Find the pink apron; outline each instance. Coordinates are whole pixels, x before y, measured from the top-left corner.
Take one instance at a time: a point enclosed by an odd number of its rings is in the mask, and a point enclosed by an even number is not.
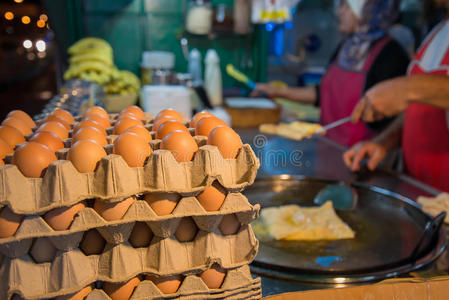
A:
[[[376,43],[371,50],[361,71],[354,71],[346,70],[338,66],[337,62],[332,63],[322,80],[320,86],[321,125],[325,125],[350,115],[363,94],[367,75],[373,63],[386,44],[391,40],[391,37],[386,36]],[[358,142],[372,138],[375,134],[362,121],[355,124],[349,122],[327,132],[326,136],[335,141],[346,146],[351,146]]]

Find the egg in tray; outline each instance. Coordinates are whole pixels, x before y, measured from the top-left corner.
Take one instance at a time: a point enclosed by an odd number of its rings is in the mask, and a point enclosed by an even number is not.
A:
[[[198,113],[187,125],[175,110],[164,110],[153,119],[134,106],[125,109],[118,115],[109,115],[99,107],[93,107],[81,118],[75,119],[68,111],[56,110],[37,125],[22,111],[12,111],[0,127],[0,170],[2,181],[0,192],[0,248],[1,258],[2,298],[33,299],[62,296],[56,299],[122,299],[183,298],[195,294],[195,298],[247,298],[260,298],[260,281],[252,278],[246,265],[256,256],[258,244],[249,223],[258,216],[259,206],[252,206],[239,192],[254,181],[259,163],[250,147],[242,144],[239,136],[222,121],[205,112]],[[219,284],[209,285],[203,274],[225,274]],[[32,286],[25,279],[30,277],[36,281]],[[174,281],[176,288],[163,290]]]

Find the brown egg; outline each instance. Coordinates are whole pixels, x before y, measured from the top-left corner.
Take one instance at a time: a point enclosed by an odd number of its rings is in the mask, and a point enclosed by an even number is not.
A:
[[[98,162],[105,156],[107,155],[103,147],[96,142],[92,140],[79,140],[71,146],[67,154],[67,160],[70,160],[75,167],[79,172],[84,173],[94,172]]]
[[[7,125],[3,125],[1,126],[0,127],[0,139],[4,140],[11,148],[13,148],[17,145],[25,142],[25,139],[23,135],[20,131],[13,127]]]
[[[114,134],[118,135],[122,133],[127,129],[134,126],[139,125],[143,126],[143,125],[142,121],[135,118],[128,117],[124,117],[126,118],[119,119],[116,123],[113,130],[113,134]]]
[[[209,135],[207,140],[207,144],[217,146],[224,159],[234,159],[243,145],[239,135],[231,128],[227,126],[218,126],[212,130]]]
[[[144,141],[141,137],[134,133],[128,132],[122,134],[115,139],[113,146],[113,153],[116,154],[121,155],[130,167],[141,167],[144,165],[145,161],[152,152],[152,150],[148,143]]]
[[[219,226],[219,228],[223,235],[229,235],[236,234],[239,230],[241,225],[235,214],[231,214],[229,215],[224,215],[221,222]]]
[[[53,209],[44,214],[43,218],[47,223],[51,227],[57,231],[67,230],[71,225],[74,219],[79,212],[86,207],[84,203],[78,203],[74,205],[69,207],[62,207]]]
[[[49,122],[57,122],[63,125],[66,129],[68,132],[71,128],[71,127],[69,123],[65,121],[66,120],[55,115],[50,115],[45,118],[45,120],[40,124],[43,124]]]
[[[181,284],[183,279],[183,275],[177,275],[161,277],[153,275],[147,275],[145,280],[149,280],[153,282],[163,294],[172,294],[177,292]]]
[[[129,208],[136,200],[134,197],[131,197],[118,202],[110,203],[100,199],[96,199],[94,203],[94,210],[107,221],[121,220],[126,213]]]
[[[79,140],[88,139],[92,140],[96,142],[101,146],[103,147],[107,145],[108,143],[106,138],[102,132],[96,128],[94,127],[80,127],[72,137],[72,145]]]
[[[192,160],[194,155],[198,150],[198,146],[193,138],[190,134],[185,132],[186,131],[175,130],[166,135],[163,139],[160,145],[160,149],[165,150],[170,150],[176,161],[181,162],[188,162]]]
[[[136,248],[144,247],[148,247],[150,244],[153,237],[153,234],[151,230],[145,222],[136,222],[134,226],[130,236],[129,241],[132,246]]]
[[[102,253],[105,247],[106,243],[106,242],[99,232],[95,229],[90,229],[84,233],[83,237],[79,245],[79,247],[83,252],[86,255],[97,255]]]
[[[174,120],[179,122],[180,121],[175,119],[171,116],[162,116],[153,121],[152,129],[150,130],[157,132],[158,128],[165,122],[169,121],[170,120]]]
[[[14,110],[10,112],[9,112],[7,116],[7,118],[12,117],[18,118],[22,120],[27,124],[29,128],[33,128],[37,126],[36,125],[32,118],[26,113],[24,111],[18,110]]]
[[[196,197],[199,202],[204,208],[207,211],[218,211],[222,205],[226,197],[226,190],[216,181],[214,181],[213,184],[198,195]]]
[[[53,261],[53,260],[56,255],[56,249],[49,239],[44,237],[40,237],[35,239],[30,249],[29,253],[36,263],[42,263],[49,262]]]
[[[0,160],[4,159],[7,156],[5,155],[12,154],[14,152],[12,147],[5,141],[2,139],[0,139]]]
[[[144,112],[143,111],[140,107],[136,106],[130,106],[124,109],[120,112],[120,115],[126,114],[130,114],[134,115],[136,119],[142,120],[145,116]]]
[[[189,127],[192,128],[196,128],[198,121],[204,117],[209,116],[213,117],[214,115],[208,112],[203,111],[201,112],[197,112],[199,113],[195,114],[190,123]]]
[[[181,242],[188,242],[194,240],[195,237],[197,233],[198,229],[192,217],[185,217],[183,218],[182,218],[175,233],[175,237]]]
[[[22,120],[14,117],[9,117],[2,122],[2,125],[5,125],[13,127],[20,131],[22,135],[28,135],[32,133],[32,131],[30,127]]]
[[[133,292],[136,287],[140,282],[139,278],[136,277],[132,279],[125,283],[114,283],[104,282],[103,289],[108,296],[112,299],[110,300],[127,300],[131,297]]]
[[[107,112],[102,107],[98,106],[94,106],[90,108],[89,108],[83,116],[84,117],[88,116],[92,114],[98,114],[103,115],[105,118],[109,118],[109,116]]]
[[[23,219],[23,216],[15,213],[7,206],[4,206],[0,211],[0,238],[5,238],[13,236],[16,232],[20,225]]]
[[[137,126],[133,126],[125,130],[125,132],[129,132],[134,133],[140,136],[145,142],[149,143],[152,139],[151,133],[143,126],[139,125],[135,125]]]
[[[107,136],[107,133],[105,129],[99,124],[98,123],[91,120],[83,120],[75,126],[74,130],[73,128],[72,137],[80,128],[89,127],[93,127],[97,129],[105,136]]]
[[[92,290],[92,286],[90,285],[77,292],[68,295],[58,296],[53,300],[84,300],[87,296]]]
[[[64,145],[60,138],[53,133],[51,132],[42,131],[44,132],[39,132],[35,133],[29,141],[39,143],[44,145],[48,147],[52,152],[56,152],[57,150],[65,148],[64,147]]]
[[[171,109],[165,109],[161,111],[157,114],[157,115],[155,119],[157,119],[163,116],[169,116],[178,121],[181,122],[183,121],[182,118],[181,114],[176,111],[177,110]]]
[[[225,122],[215,117],[207,116],[202,117],[197,123],[195,130],[195,135],[209,136],[209,133],[216,127],[220,125],[227,126]]]
[[[101,125],[104,129],[111,127],[111,125],[109,119],[102,115],[96,114],[91,114],[87,116],[82,120],[90,120],[96,122]]]
[[[58,117],[64,120],[69,124],[71,124],[75,122],[75,120],[71,113],[66,110],[62,109],[57,109],[51,114]]]
[[[157,215],[161,216],[170,214],[175,208],[177,204],[181,198],[179,194],[173,193],[149,193],[145,195],[144,199],[149,205]]]
[[[68,130],[60,122],[50,121],[43,124],[38,127],[37,132],[41,132],[46,131],[51,132],[58,136],[61,140],[67,139],[68,137]]]
[[[12,159],[12,163],[16,165],[23,175],[27,177],[37,178],[41,177],[43,171],[48,167],[50,163],[56,161],[57,159],[54,153],[51,149],[46,146],[39,143],[33,142],[29,142],[24,144],[17,148],[13,155]]]
[[[219,289],[221,286],[223,282],[226,275],[226,270],[221,267],[217,264],[216,263],[211,266],[211,268],[201,273],[200,276],[204,283],[211,289]]]
[[[175,130],[180,130],[190,134],[186,126],[180,122],[175,120],[169,120],[167,121],[162,123],[159,127],[156,133],[156,139],[162,139],[169,133]]]

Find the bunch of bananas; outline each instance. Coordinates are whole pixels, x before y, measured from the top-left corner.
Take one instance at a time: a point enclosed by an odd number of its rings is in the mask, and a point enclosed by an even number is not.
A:
[[[70,55],[69,62],[69,67],[64,74],[64,80],[76,78],[94,82],[101,85],[105,86],[105,91],[109,94],[137,94],[140,88],[140,83],[138,78],[132,73],[128,71],[121,71],[114,65],[112,48],[107,41],[99,38],[91,37],[87,37],[78,41],[67,50]]]

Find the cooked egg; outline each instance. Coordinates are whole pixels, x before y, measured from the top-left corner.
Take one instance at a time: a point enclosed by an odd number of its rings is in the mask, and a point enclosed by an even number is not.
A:
[[[16,232],[20,225],[23,219],[23,216],[15,213],[7,206],[4,206],[0,211],[0,238],[5,238],[13,236]]]
[[[113,130],[113,134],[114,134],[118,135],[122,133],[127,129],[134,126],[139,125],[143,126],[143,125],[142,121],[135,118],[129,117],[124,117],[126,118],[119,119],[116,123]]]
[[[64,120],[69,124],[71,124],[75,122],[75,120],[72,114],[66,110],[62,109],[57,109],[51,114],[58,117]]]
[[[43,124],[49,122],[57,122],[61,124],[65,127],[67,131],[71,129],[71,128],[70,124],[63,119],[55,115],[50,115],[45,118],[45,120],[40,124]]]
[[[84,233],[83,237],[79,245],[79,247],[83,252],[86,255],[97,255],[102,253],[105,247],[106,243],[106,242],[99,232],[95,229],[90,229]]]
[[[201,273],[200,276],[204,283],[211,289],[219,289],[221,286],[223,282],[226,275],[226,270],[221,267],[217,264],[216,263],[211,266],[211,268]]]
[[[102,115],[107,118],[109,118],[109,116],[107,112],[102,107],[98,106],[94,106],[90,108],[89,108],[83,116],[84,117],[88,116],[92,114],[98,114]]]
[[[143,111],[140,107],[136,106],[130,106],[124,109],[120,112],[120,115],[126,114],[130,114],[134,115],[136,119],[142,120],[145,116],[144,112]]]
[[[179,223],[179,224],[175,233],[175,237],[181,242],[188,242],[194,240],[198,230],[196,225],[192,217],[183,217]]]
[[[145,222],[136,222],[134,226],[130,236],[129,241],[132,246],[136,248],[144,247],[148,247],[150,244],[153,237],[153,234],[151,230]]]
[[[177,292],[180,286],[183,279],[183,275],[163,276],[147,275],[145,280],[149,280],[153,282],[163,294],[172,294]]]
[[[194,155],[198,150],[198,146],[193,138],[190,134],[185,132],[186,131],[175,130],[166,135],[163,139],[160,145],[160,149],[166,150],[170,150],[176,161],[181,162],[188,162],[192,160]]]
[[[77,170],[82,173],[87,173],[92,172],[96,169],[97,164],[106,154],[105,150],[99,144],[92,140],[79,140],[71,146],[67,154],[67,160],[70,160]]]
[[[4,125],[0,126],[0,139],[4,140],[11,148],[13,148],[17,145],[25,142],[25,139],[23,135],[20,131],[13,127],[11,127],[7,125]]]
[[[86,207],[84,203],[78,203],[69,207],[62,207],[53,209],[44,214],[43,218],[47,223],[52,228],[57,231],[67,230],[69,228],[77,214]]]
[[[112,299],[110,300],[129,300],[132,295],[134,290],[136,287],[140,282],[139,278],[137,277],[136,277],[124,283],[116,283],[104,282],[103,289],[108,296]]]
[[[20,131],[22,135],[28,135],[32,133],[32,131],[30,127],[22,120],[14,117],[9,117],[2,122],[2,125],[5,125],[13,127]]]
[[[225,122],[218,118],[209,116],[205,116],[198,121],[195,130],[195,135],[209,136],[209,133],[216,127],[220,125],[227,126]]]
[[[165,122],[166,122],[170,120],[174,120],[179,121],[170,116],[161,116],[160,118],[156,119],[153,121],[152,130],[153,131],[157,132],[158,128]]]
[[[67,295],[59,296],[58,296],[53,300],[84,300],[92,290],[92,286],[90,285],[89,285],[78,292]]]
[[[226,197],[226,190],[216,181],[214,181],[212,185],[204,190],[196,197],[199,202],[204,208],[207,211],[218,211],[222,205]]]
[[[40,178],[43,172],[50,164],[52,162],[56,161],[57,159],[54,153],[51,149],[46,146],[39,143],[33,142],[29,142],[22,145],[16,149],[13,155],[12,159],[12,163],[16,165],[25,177]]]
[[[7,142],[0,138],[0,160],[3,160],[6,156],[6,155],[10,154],[14,152],[13,149]]]
[[[219,228],[223,235],[229,235],[236,234],[240,228],[241,225],[235,214],[231,214],[229,215],[224,215],[221,222],[219,226]]]
[[[91,120],[84,120],[77,124],[73,130],[72,135],[73,136],[80,128],[87,127],[93,127],[97,129],[105,136],[107,136],[107,133],[105,129],[99,124],[98,123]]]
[[[37,132],[39,132],[46,131],[51,132],[58,136],[61,140],[67,139],[68,137],[68,130],[60,122],[50,121],[43,124],[38,127]]]
[[[236,157],[243,145],[239,135],[231,128],[227,126],[218,126],[212,130],[209,135],[207,140],[207,144],[217,146],[223,158],[228,159],[232,159]]]
[[[125,215],[129,208],[136,200],[133,196],[118,202],[109,203],[101,199],[96,199],[94,203],[94,210],[107,221],[120,220]]]
[[[181,198],[179,194],[173,193],[149,193],[145,195],[144,199],[158,216],[171,214],[174,209],[178,203]]]
[[[104,129],[111,127],[111,125],[109,120],[110,119],[103,116],[104,115],[96,114],[92,114],[90,115],[85,117],[83,120],[90,120],[96,122],[101,125]]]
[[[64,148],[64,145],[60,138],[53,133],[51,132],[42,131],[44,132],[39,132],[35,133],[29,141],[39,143],[44,145],[51,149],[54,152],[60,149]]]
[[[15,117],[20,119],[24,121],[28,126],[29,128],[33,128],[37,126],[36,125],[32,118],[26,113],[24,111],[18,110],[14,110],[10,112],[9,112],[7,116],[7,118],[11,117]]]
[[[72,142],[70,143],[74,144],[77,141],[85,139],[89,139],[94,141],[98,143],[99,145],[103,147],[107,145],[108,143],[106,139],[106,138],[101,131],[94,127],[82,127],[81,129],[80,127],[72,137]]]
[[[169,120],[167,121],[162,123],[159,127],[156,133],[156,139],[162,139],[169,133],[175,130],[179,130],[184,131],[189,134],[189,132],[186,126],[180,122],[175,120]]]
[[[149,143],[152,139],[151,133],[143,126],[139,125],[135,125],[137,126],[133,126],[125,130],[125,132],[129,132],[134,133],[141,137],[145,142]]]
[[[214,115],[208,112],[202,111],[204,112],[199,112],[196,114],[194,116],[191,120],[189,127],[192,128],[196,128],[196,123],[197,125],[198,121],[204,117],[208,116],[212,116],[213,117]]]
[[[42,263],[49,262],[53,261],[53,260],[56,255],[56,249],[49,239],[44,237],[40,237],[35,239],[30,249],[29,253],[36,263]]]
[[[116,154],[121,155],[130,167],[142,167],[145,161],[152,152],[152,150],[148,143],[135,133],[127,132],[122,134],[114,140],[113,153]]]
[[[163,116],[169,116],[178,121],[181,122],[183,121],[182,118],[181,114],[176,111],[177,110],[171,109],[165,109],[161,111],[157,114],[157,115],[155,119],[157,119]]]

